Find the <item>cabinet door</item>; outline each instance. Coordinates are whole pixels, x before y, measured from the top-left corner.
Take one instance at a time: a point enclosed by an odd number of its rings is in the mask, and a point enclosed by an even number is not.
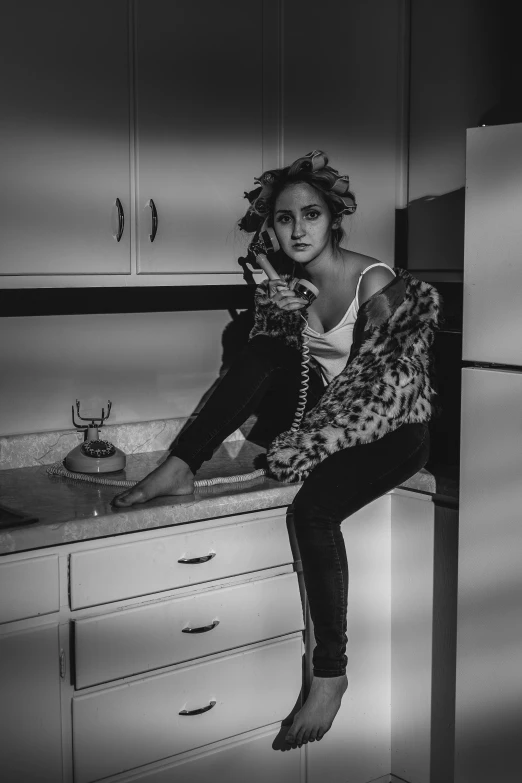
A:
[[[199,757],[184,758],[180,761],[154,769],[150,768],[140,773],[135,770],[129,778],[119,779],[119,783],[243,783],[301,783],[301,757],[304,751],[296,748],[289,752],[281,752],[280,748],[283,743],[278,737],[279,732],[271,730],[257,736],[245,738],[225,747],[206,749]]]
[[[0,275],[28,275],[130,273],[129,85],[128,64],[128,13],[126,0],[91,0],[80,5],[64,0],[19,0],[3,6],[0,33],[2,64],[0,72],[0,99],[2,107],[0,126],[0,165],[2,186],[0,190]],[[120,200],[126,222],[121,240],[117,242],[118,214],[116,199]]]
[[[0,636],[0,712],[1,778],[3,783],[58,783],[62,778],[59,660],[58,626],[52,625]]]
[[[75,783],[89,783],[222,740],[282,720],[297,697],[301,686],[301,664],[302,642],[298,635],[254,649],[243,649],[235,654],[199,663],[73,698],[73,742]]]
[[[246,3],[236,0],[221,3],[161,0],[141,0],[137,5],[137,129],[139,258],[138,273],[167,273],[238,272],[237,257],[244,253],[245,243],[237,238],[236,223],[249,205],[242,195],[254,186],[253,178],[262,172],[262,0]],[[152,243],[152,200],[157,211],[157,233]]]

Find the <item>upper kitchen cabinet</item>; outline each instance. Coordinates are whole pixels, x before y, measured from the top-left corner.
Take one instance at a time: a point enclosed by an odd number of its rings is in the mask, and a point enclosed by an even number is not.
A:
[[[0,33],[2,68],[0,72],[0,98],[2,109],[0,129],[0,283],[9,287],[52,286],[59,275],[63,285],[78,285],[77,275],[130,274],[131,268],[130,248],[129,33],[127,0],[95,0],[79,5],[68,0],[20,0],[3,6]]]
[[[138,275],[218,273],[229,283],[230,274],[239,272],[237,258],[245,251],[244,239],[238,239],[236,224],[248,205],[242,194],[254,186],[253,177],[263,171],[263,18],[274,4],[257,1],[246,3],[242,0],[196,3],[191,0],[138,0],[136,20],[136,110]],[[264,159],[270,165],[277,164],[277,159]],[[278,105],[275,90],[272,99]]]
[[[3,60],[0,83],[3,116],[0,122],[0,286],[9,288],[185,285],[243,283],[242,271],[236,260],[246,251],[247,239],[236,227],[248,205],[243,193],[254,187],[254,176],[279,164],[279,0],[261,0],[194,3],[190,0],[94,0],[83,5],[62,0],[21,0],[4,11],[0,36]]]

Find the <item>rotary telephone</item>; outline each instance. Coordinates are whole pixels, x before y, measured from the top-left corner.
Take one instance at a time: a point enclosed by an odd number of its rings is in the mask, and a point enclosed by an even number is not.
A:
[[[69,452],[65,458],[65,466],[69,471],[84,473],[104,473],[122,470],[126,464],[126,456],[121,450],[108,441],[100,439],[99,430],[110,415],[112,404],[109,399],[107,416],[103,407],[101,417],[91,417],[85,418],[80,416],[80,401],[76,399],[76,413],[80,421],[91,422],[86,425],[76,423],[74,406],[72,406],[72,418],[73,424],[76,429],[84,432],[84,441]]]

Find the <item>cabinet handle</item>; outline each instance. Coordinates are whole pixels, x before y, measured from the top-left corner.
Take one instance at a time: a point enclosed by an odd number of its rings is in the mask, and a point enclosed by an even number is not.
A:
[[[210,625],[199,627],[193,628],[189,627],[181,629],[183,633],[203,633],[212,630],[219,624],[219,620],[215,619]]]
[[[158,216],[157,209],[153,200],[154,199],[150,199],[149,204],[151,209],[152,223],[152,231],[149,236],[151,243],[154,242],[157,233],[158,223]]]
[[[179,715],[188,716],[196,715],[201,714],[208,711],[214,707],[217,701],[212,700],[208,706],[200,708],[193,710],[183,710],[179,712]]]
[[[116,198],[116,204],[118,211],[118,230],[116,238],[117,242],[120,242],[123,234],[124,228],[124,213],[123,209],[122,204],[119,198]]]
[[[182,558],[178,560],[178,563],[189,564],[198,564],[202,563],[207,562],[214,557],[215,557],[216,553],[212,552],[207,555],[199,557],[189,558]]]

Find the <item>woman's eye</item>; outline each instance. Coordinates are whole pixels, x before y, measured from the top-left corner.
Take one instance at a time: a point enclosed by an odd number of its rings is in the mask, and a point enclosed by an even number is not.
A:
[[[281,215],[277,218],[277,222],[284,223],[290,222],[288,221],[290,220],[289,216],[285,215]]]
[[[318,217],[320,213],[314,210],[311,210],[311,211],[307,213],[307,217],[312,219],[316,219]]]

